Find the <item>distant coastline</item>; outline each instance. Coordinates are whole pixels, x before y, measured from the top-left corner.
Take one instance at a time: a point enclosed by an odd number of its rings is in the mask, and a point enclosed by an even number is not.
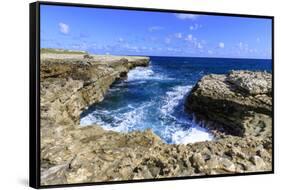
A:
[[[204,56],[200,57],[188,56],[172,56],[158,55],[154,55],[144,54],[146,55],[138,54],[129,54],[131,55],[125,54],[96,54],[92,52],[89,52],[85,50],[79,50],[77,49],[73,50],[69,50],[58,48],[49,48],[45,47],[47,48],[41,48],[41,52],[44,53],[52,53],[53,50],[53,53],[60,53],[60,51],[63,55],[63,53],[84,54],[100,55],[117,56],[130,56],[151,57],[162,57],[181,58],[193,58],[198,59],[202,58],[213,59],[236,59],[257,60],[272,60],[272,58],[258,58],[240,57],[242,58],[236,57],[212,57]]]

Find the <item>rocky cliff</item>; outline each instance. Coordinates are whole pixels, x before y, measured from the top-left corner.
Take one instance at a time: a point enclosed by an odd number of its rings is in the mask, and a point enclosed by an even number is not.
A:
[[[42,117],[52,118],[56,123],[77,122],[79,119],[80,113],[91,104],[102,101],[106,92],[109,88],[111,84],[117,80],[124,78],[129,70],[137,66],[147,66],[150,58],[146,57],[95,56],[95,57],[86,54],[63,54],[47,53],[41,55],[40,79],[41,81],[41,109],[47,111],[42,111]]]
[[[163,143],[160,138],[150,130],[141,132],[121,133],[103,130],[100,126],[95,125],[84,127],[79,127],[79,117],[82,111],[92,104],[103,100],[104,95],[114,81],[124,78],[129,70],[136,66],[147,66],[150,58],[142,57],[130,57],[100,56],[84,54],[54,54],[46,53],[41,55],[41,123],[41,185],[48,185],[93,182],[172,177],[217,174],[271,170],[271,141],[254,136],[242,137],[221,134],[219,138],[211,142],[201,142],[184,145],[171,145]],[[266,111],[261,113],[265,115]]]
[[[186,103],[186,108],[196,113],[200,117],[205,117],[204,119],[216,122],[223,126],[223,131],[233,135],[242,136],[267,136],[271,137],[272,122],[272,77],[270,73],[264,72],[236,71],[233,71],[226,75],[208,75],[203,77],[196,85],[188,97]]]

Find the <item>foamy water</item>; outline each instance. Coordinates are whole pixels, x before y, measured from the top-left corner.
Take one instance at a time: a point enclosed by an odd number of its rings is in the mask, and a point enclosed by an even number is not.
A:
[[[138,81],[143,82],[146,80],[172,80],[172,79],[160,73],[156,73],[151,69],[154,69],[150,66],[148,67],[137,67],[130,71],[129,71],[127,79],[128,82],[134,81]]]
[[[82,117],[80,121],[81,125],[100,124],[104,129],[122,132],[128,132],[136,130],[143,130],[150,128],[167,143],[176,144],[186,144],[201,141],[212,140],[213,136],[205,129],[193,121],[192,116],[189,116],[184,110],[184,104],[185,98],[192,88],[192,84],[183,84],[186,82],[178,80],[177,77],[169,76],[169,73],[161,71],[161,69],[152,63],[150,67],[137,67],[129,72],[127,80],[121,82],[113,85],[109,91],[103,102],[99,103],[88,110]]]
[[[192,86],[188,85],[186,86],[177,86],[173,87],[171,91],[166,92],[166,96],[164,98],[164,103],[162,107],[161,108],[161,112],[166,115],[171,113],[180,102],[182,100],[183,100],[187,93],[191,90]]]
[[[82,114],[80,119],[81,125],[100,124],[104,129],[122,132],[127,132],[137,130],[144,130],[150,127],[165,143],[184,144],[208,140],[212,140],[213,136],[205,129],[201,123],[197,123],[193,120],[193,116],[184,111],[184,102],[186,95],[202,76],[208,74],[224,74],[231,70],[245,70],[266,71],[271,72],[271,60],[232,59],[214,58],[191,58],[169,57],[151,57],[151,62],[149,67],[138,67],[128,73],[128,80],[115,83],[106,95],[104,101],[90,108]]]

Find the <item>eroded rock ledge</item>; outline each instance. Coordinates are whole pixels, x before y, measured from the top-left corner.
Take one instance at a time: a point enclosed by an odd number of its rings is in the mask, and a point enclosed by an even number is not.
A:
[[[226,75],[206,75],[197,83],[188,97],[185,105],[186,109],[196,113],[201,118],[222,124],[222,130],[230,134],[240,136],[252,136],[271,137],[272,127],[272,77],[270,73],[264,72],[236,71],[232,71]]]
[[[229,135],[222,135],[220,139],[210,142],[202,142],[184,145],[171,145],[165,144],[150,130],[142,132],[132,132],[126,134],[103,130],[100,126],[95,125],[84,127],[79,127],[79,115],[88,106],[94,103],[102,101],[107,90],[114,81],[123,78],[130,69],[136,66],[146,66],[150,58],[140,57],[127,57],[99,56],[84,54],[73,55],[59,54],[42,54],[41,72],[41,185],[48,185],[93,182],[140,179],[217,174],[271,170],[271,141],[257,136],[251,136],[241,137]]]
[[[137,57],[103,56],[91,56],[87,54],[62,54],[48,53],[41,55],[41,65],[40,69],[41,73],[40,75],[41,81],[41,106],[43,117],[47,114],[49,118],[58,123],[66,123],[77,122],[79,119],[81,111],[91,104],[102,101],[106,92],[112,83],[119,79],[124,78],[129,70],[137,66],[148,66],[149,61],[149,57]]]

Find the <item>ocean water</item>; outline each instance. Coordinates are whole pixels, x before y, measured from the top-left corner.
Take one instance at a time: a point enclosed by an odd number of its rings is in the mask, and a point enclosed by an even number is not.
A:
[[[143,130],[150,128],[167,143],[178,144],[183,144],[208,140],[212,140],[213,136],[199,123],[195,123],[193,116],[184,112],[184,101],[186,96],[201,77],[207,74],[222,74],[226,73],[230,70],[242,70],[265,71],[271,72],[271,60],[239,59],[211,58],[192,58],[170,57],[151,57],[150,65],[147,67],[138,67],[130,71],[126,80],[116,82],[111,87],[102,102],[92,106],[87,110],[81,114],[80,125],[100,124],[103,128],[120,132],[127,132],[137,130]]]

